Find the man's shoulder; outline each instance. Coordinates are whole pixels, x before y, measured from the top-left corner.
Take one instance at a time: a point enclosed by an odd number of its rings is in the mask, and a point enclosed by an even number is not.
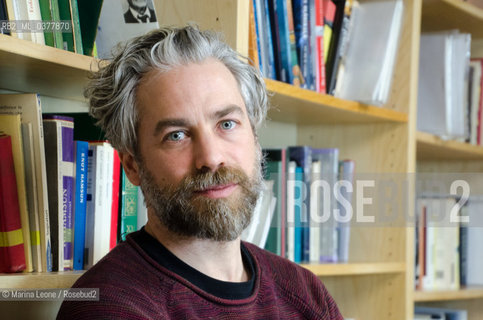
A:
[[[261,294],[265,291],[271,291],[289,304],[299,306],[301,311],[310,315],[311,318],[320,318],[320,315],[324,314],[323,319],[342,319],[336,304],[324,285],[318,277],[310,271],[293,262],[265,250],[259,248],[252,244],[244,243],[247,248],[257,262],[262,281],[266,286],[261,288]]]

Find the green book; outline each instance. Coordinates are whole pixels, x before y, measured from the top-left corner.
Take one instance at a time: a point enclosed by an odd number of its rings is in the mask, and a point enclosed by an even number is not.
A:
[[[82,36],[81,34],[80,21],[79,16],[78,5],[77,0],[70,0],[70,6],[72,21],[73,32],[74,44],[75,52],[79,54],[83,54]]]
[[[48,0],[39,0],[40,9],[41,13],[42,21],[47,22],[51,22],[52,20],[52,16],[51,12],[50,1]],[[52,47],[55,47],[54,42],[54,36],[52,31],[44,31],[45,44]]]
[[[127,177],[123,169],[122,171],[122,188],[121,193],[122,197],[121,204],[121,238],[123,241],[126,239],[126,235],[137,230],[137,213],[138,191],[138,187],[132,184]]]
[[[59,16],[61,21],[69,21],[72,23],[71,10],[70,5],[70,1],[68,0],[58,0],[58,2]],[[71,24],[71,26],[70,30],[65,30],[62,32],[63,46],[64,50],[75,52],[74,41],[74,36],[72,30],[73,25]]]

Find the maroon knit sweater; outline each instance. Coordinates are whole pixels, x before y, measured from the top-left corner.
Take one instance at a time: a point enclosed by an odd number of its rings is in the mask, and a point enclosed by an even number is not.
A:
[[[127,241],[119,245],[88,271],[74,284],[74,288],[99,288],[100,301],[64,301],[58,314],[58,319],[209,319],[305,319],[344,320],[335,303],[320,280],[312,273],[291,262],[248,243],[244,244],[252,258],[255,270],[254,292],[248,298],[235,300],[223,299],[207,293],[173,272],[163,267],[149,256],[145,252],[129,235]]]

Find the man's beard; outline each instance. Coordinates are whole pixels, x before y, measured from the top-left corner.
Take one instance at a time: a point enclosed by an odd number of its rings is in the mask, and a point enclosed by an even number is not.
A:
[[[168,230],[182,237],[192,237],[200,239],[210,239],[216,241],[234,241],[250,223],[251,219],[263,182],[260,159],[260,154],[258,150],[253,177],[249,177],[239,168],[221,166],[216,172],[206,171],[198,171],[191,175],[186,176],[177,186],[160,186],[155,182],[153,174],[140,162],[140,170],[141,186],[147,207],[152,209],[159,220]],[[197,193],[212,186],[231,184],[238,185],[232,194],[225,198],[210,198]]]

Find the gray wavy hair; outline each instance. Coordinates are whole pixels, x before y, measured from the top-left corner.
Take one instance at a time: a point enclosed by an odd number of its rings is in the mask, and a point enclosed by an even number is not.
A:
[[[136,92],[143,76],[151,70],[168,71],[175,67],[192,63],[199,63],[209,58],[215,58],[224,64],[235,77],[247,109],[248,116],[255,135],[259,127],[264,121],[268,108],[266,88],[262,77],[258,70],[240,60],[240,55],[224,42],[220,34],[208,31],[200,31],[196,26],[187,26],[182,28],[170,27],[164,27],[127,41],[110,63],[100,62],[98,71],[91,74],[89,82],[84,92],[84,96],[89,100],[90,110],[90,115],[96,119],[98,124],[104,131],[107,138],[118,151],[137,155],[137,143],[138,113],[136,109]]]

